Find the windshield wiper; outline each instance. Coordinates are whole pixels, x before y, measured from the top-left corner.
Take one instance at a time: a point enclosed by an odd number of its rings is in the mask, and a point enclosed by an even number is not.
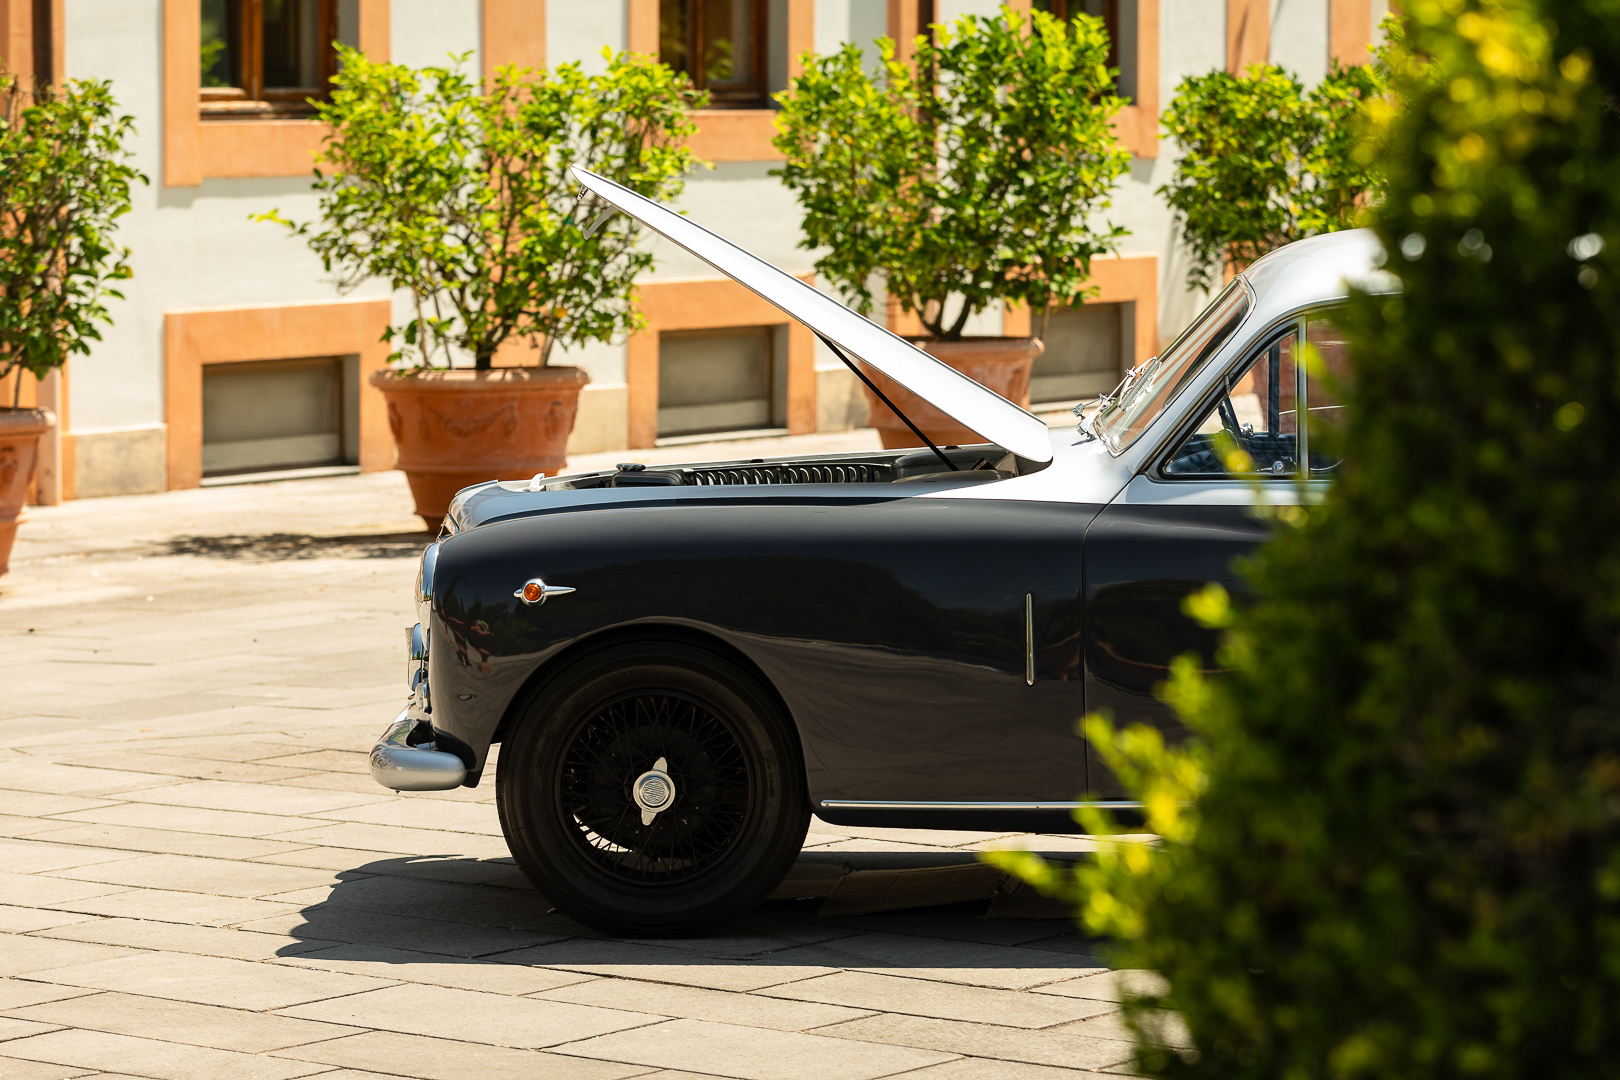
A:
[[[1096,428],[1097,421],[1107,408],[1120,403],[1133,386],[1138,377],[1159,358],[1152,358],[1128,370],[1121,382],[1109,393],[1100,395],[1091,402],[1083,402],[1072,409],[1072,413],[1078,417],[1077,430],[1095,440],[1101,440],[1101,434]]]

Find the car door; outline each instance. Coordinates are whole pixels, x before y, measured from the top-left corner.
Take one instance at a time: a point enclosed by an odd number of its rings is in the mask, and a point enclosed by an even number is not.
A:
[[[1218,635],[1198,625],[1182,611],[1186,597],[1214,581],[1238,595],[1245,590],[1240,561],[1268,536],[1270,525],[1258,506],[1296,504],[1302,495],[1300,460],[1309,460],[1307,492],[1329,478],[1336,461],[1324,449],[1310,449],[1310,432],[1323,444],[1337,414],[1331,378],[1308,379],[1307,366],[1338,375],[1345,370],[1347,351],[1341,335],[1321,312],[1280,325],[1231,369],[1213,394],[1187,409],[1187,421],[1092,523],[1084,543],[1085,619],[1084,679],[1087,710],[1107,712],[1119,726],[1142,722],[1158,728],[1172,741],[1184,734],[1178,717],[1155,693],[1177,656],[1193,653],[1206,673],[1217,670]],[[1088,755],[1090,791],[1098,798],[1117,798],[1124,794],[1117,779],[1094,752]],[[1235,472],[1246,464],[1231,457],[1234,449],[1247,457],[1252,471]]]

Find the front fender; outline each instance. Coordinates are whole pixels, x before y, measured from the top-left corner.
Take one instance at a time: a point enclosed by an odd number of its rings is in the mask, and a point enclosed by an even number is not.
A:
[[[430,667],[435,728],[466,744],[475,759],[472,782],[485,764],[490,743],[520,689],[567,649],[614,629],[660,624],[710,634],[741,652],[770,680],[795,719],[811,775],[842,769],[838,751],[873,713],[862,704],[882,700],[895,656],[943,670],[970,670],[988,694],[1025,683],[1024,594],[1044,602],[1043,621],[1057,645],[1040,652],[1047,693],[1070,693],[1077,699],[1061,713],[1077,716],[1080,542],[1096,507],[911,498],[764,499],[720,505],[625,507],[496,521],[445,540],[441,547],[433,597]],[[533,576],[576,590],[529,607],[512,594]],[[959,729],[986,705],[963,698]],[[915,745],[915,733],[895,732],[894,753]],[[949,727],[954,719],[934,708],[929,719]],[[831,675],[804,678],[811,665]]]

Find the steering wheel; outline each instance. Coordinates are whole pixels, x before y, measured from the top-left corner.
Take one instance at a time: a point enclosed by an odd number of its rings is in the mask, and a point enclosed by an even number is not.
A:
[[[1235,410],[1230,398],[1229,386],[1217,403],[1217,409],[1223,429],[1237,446],[1247,448],[1247,440],[1236,417]]]

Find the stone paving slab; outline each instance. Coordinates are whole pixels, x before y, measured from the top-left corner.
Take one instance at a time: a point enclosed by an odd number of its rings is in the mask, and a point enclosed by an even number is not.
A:
[[[985,903],[823,918],[817,900],[776,900],[701,939],[610,939],[556,915],[516,870],[500,836],[491,787],[394,796],[369,781],[365,753],[403,700],[400,629],[411,617],[409,590],[422,544],[402,477],[390,473],[80,502],[31,512],[0,590],[0,643],[9,677],[0,708],[0,1078],[322,1078],[744,1080],[1042,1080],[1128,1071],[1132,1051],[1117,1011],[1122,982],[1064,919],[985,919]],[[838,828],[816,821],[806,842],[805,874],[961,863],[987,847],[1086,852],[1086,838]],[[783,453],[783,445],[739,445],[603,455],[652,462]],[[829,448],[861,449],[870,432],[828,442]]]

